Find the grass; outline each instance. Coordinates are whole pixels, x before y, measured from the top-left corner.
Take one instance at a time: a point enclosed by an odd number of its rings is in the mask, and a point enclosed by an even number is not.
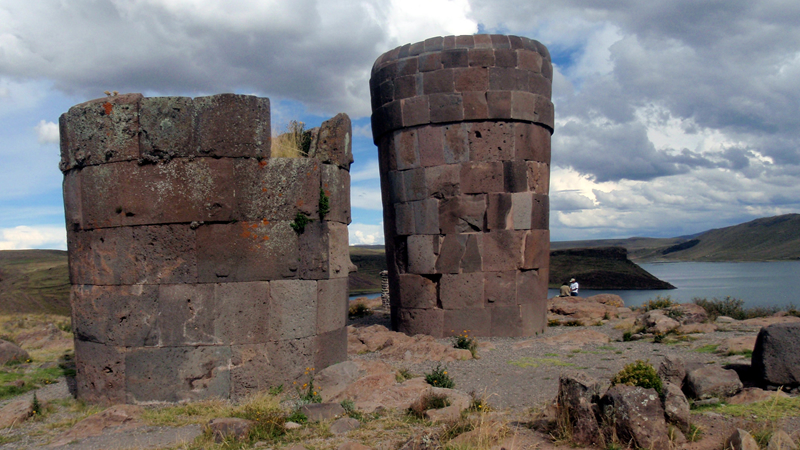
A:
[[[431,372],[425,374],[425,381],[432,386],[436,387],[445,388],[453,388],[455,383],[452,379],[448,374],[447,369],[442,367],[441,365],[437,365],[437,367]]]
[[[309,152],[312,139],[312,135],[310,131],[305,129],[305,123],[293,120],[287,124],[285,132],[277,136],[273,137],[271,145],[271,157],[277,157],[294,158],[307,157]]]
[[[673,301],[669,295],[662,297],[658,294],[654,299],[650,299],[639,308],[645,312],[652,310],[669,308],[669,307],[677,305],[677,302]]]
[[[719,345],[720,344],[708,344],[701,346],[694,349],[692,350],[699,353],[714,353],[716,352]]]
[[[60,377],[65,375],[65,369],[60,367],[46,368],[30,368],[26,363],[21,365],[8,365],[0,367],[0,399],[4,399],[16,396],[43,386],[56,383]],[[17,380],[21,380],[25,383],[20,387],[9,384]]]
[[[782,397],[776,397],[766,401],[748,404],[736,405],[722,403],[715,405],[698,407],[696,411],[711,411],[728,416],[748,419],[761,422],[775,419],[777,417],[800,417],[800,398],[796,397],[780,398]]]

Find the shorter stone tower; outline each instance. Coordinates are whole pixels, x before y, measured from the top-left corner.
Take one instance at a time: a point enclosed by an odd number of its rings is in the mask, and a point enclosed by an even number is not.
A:
[[[549,185],[550,139],[555,124],[551,93],[552,69],[548,50],[537,41],[514,36],[478,35],[438,37],[399,47],[382,55],[374,64],[370,81],[372,104],[372,130],[379,153],[393,328],[410,334],[423,333],[439,337],[463,333],[487,336],[528,336],[545,330],[549,256]]]
[[[350,264],[348,252],[350,137],[350,119],[340,114],[316,129],[308,158],[272,158],[269,99],[229,94],[197,98],[174,97],[150,98],[129,94],[94,100],[72,107],[60,120],[64,188],[79,398],[98,403],[138,403],[186,401],[212,397],[235,398],[299,379],[308,367],[322,368],[346,358],[347,281]]]

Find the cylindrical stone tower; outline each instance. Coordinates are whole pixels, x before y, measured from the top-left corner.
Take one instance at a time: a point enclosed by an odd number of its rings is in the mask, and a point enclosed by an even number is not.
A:
[[[270,110],[267,98],[227,94],[192,99],[181,97],[145,98],[135,93],[89,101],[71,108],[60,120],[64,188],[79,398],[98,403],[135,403],[184,401],[212,397],[235,398],[300,378],[307,367],[321,368],[346,359],[347,282],[349,265],[347,224],[350,220],[349,167],[352,160],[349,117],[340,114],[315,130],[309,158],[270,158]],[[303,217],[311,220],[301,231]]]
[[[387,258],[389,269],[393,328],[410,334],[421,333],[441,337],[464,333],[486,336],[528,336],[545,330],[549,256],[549,183],[550,139],[555,122],[551,94],[552,66],[547,49],[537,41],[510,35],[440,36],[400,47],[381,55],[373,67],[370,82],[372,105],[372,131],[379,151]]]

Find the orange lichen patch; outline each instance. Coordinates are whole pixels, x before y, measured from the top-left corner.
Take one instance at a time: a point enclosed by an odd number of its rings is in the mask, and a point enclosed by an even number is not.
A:
[[[263,218],[261,222],[262,224],[263,225],[269,225],[270,222],[268,220],[264,218],[264,220]]]
[[[282,193],[278,193],[278,197],[282,197]]]
[[[261,239],[265,241],[266,241],[270,239],[269,236],[265,236]]]
[[[329,197],[331,196],[331,191],[329,190],[324,190],[325,195]]]
[[[324,183],[323,187],[326,188],[328,188],[328,186],[329,188],[328,183]]]
[[[241,233],[241,237],[245,238],[249,238],[254,235],[248,231],[247,232],[246,230]]]
[[[298,207],[302,207],[304,204],[304,202],[301,198],[299,201],[298,199],[296,206]]]
[[[262,161],[258,161],[260,162],[258,163],[260,167],[264,167],[268,164],[267,160],[260,160]]]
[[[103,106],[106,115],[110,115],[112,112],[113,108],[113,104],[109,103],[111,102],[107,102],[103,104]]]
[[[266,188],[262,188],[262,192],[267,192],[268,189]]]

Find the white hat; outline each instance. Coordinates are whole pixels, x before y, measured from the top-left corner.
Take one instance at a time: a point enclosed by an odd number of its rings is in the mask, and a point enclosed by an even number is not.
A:
[[[576,281],[575,278],[571,278],[570,281],[571,282],[575,282]]]

